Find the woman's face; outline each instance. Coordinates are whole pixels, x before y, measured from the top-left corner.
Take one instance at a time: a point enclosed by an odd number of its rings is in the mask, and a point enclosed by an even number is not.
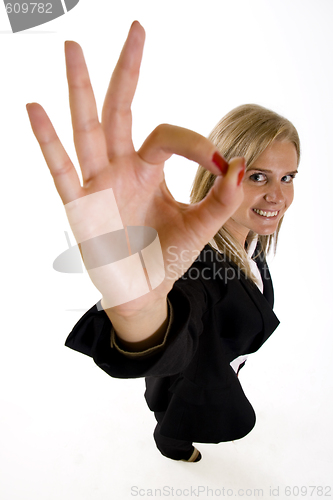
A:
[[[244,200],[232,217],[224,225],[243,246],[250,230],[260,235],[269,235],[275,232],[282,217],[293,201],[294,190],[293,180],[297,172],[297,155],[295,146],[290,142],[274,141],[258,158],[245,173],[243,182]]]

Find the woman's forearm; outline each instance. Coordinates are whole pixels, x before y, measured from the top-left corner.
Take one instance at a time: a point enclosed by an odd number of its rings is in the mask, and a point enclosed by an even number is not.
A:
[[[166,297],[149,305],[132,315],[123,316],[115,313],[113,309],[105,309],[105,312],[109,318],[114,328],[118,341],[119,346],[131,352],[143,351],[162,343],[168,324],[168,311],[167,300]]]

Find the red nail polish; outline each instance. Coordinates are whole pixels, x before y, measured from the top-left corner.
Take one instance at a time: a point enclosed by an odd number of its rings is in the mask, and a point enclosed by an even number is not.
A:
[[[237,185],[238,187],[241,183],[244,177],[245,171],[245,165],[241,168],[243,169],[239,172],[238,177]]]
[[[226,175],[228,170],[229,165],[223,157],[217,152],[215,152],[212,158],[212,162],[218,167],[223,175]]]

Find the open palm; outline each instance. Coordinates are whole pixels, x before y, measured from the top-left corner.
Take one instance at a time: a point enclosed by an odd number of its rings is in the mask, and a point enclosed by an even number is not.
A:
[[[162,283],[149,293],[128,304],[123,304],[117,308],[125,313],[127,308],[140,309],[149,301],[166,296],[176,279],[182,275],[205,245],[239,206],[243,198],[242,186],[238,183],[238,175],[244,168],[244,160],[240,158],[231,159],[226,175],[222,174],[216,163],[216,148],[209,140],[190,130],[169,125],[161,125],[154,130],[136,153],[131,134],[132,124],[131,105],[137,85],[145,37],[145,31],[138,22],[134,22],[113,73],[104,103],[101,123],[99,120],[94,96],[81,47],[76,42],[66,42],[65,50],[70,104],[75,146],[83,178],[83,187],[74,166],[63,147],[44,109],[37,102],[27,106],[31,124],[55,183],[56,188],[65,206],[72,206],[74,202],[92,194],[112,188],[123,226],[149,226],[157,231],[162,250],[166,274]],[[164,162],[173,154],[181,155],[200,164],[218,176],[207,197],[197,204],[187,205],[176,201],[167,188],[164,177]],[[100,225],[100,220],[107,217],[107,206],[101,206],[98,214],[84,211],[78,202],[75,216],[83,234],[81,241],[95,236],[94,228]],[[173,247],[172,273],[168,271],[171,266],[169,247]],[[78,242],[72,219],[68,218]],[[104,293],[97,279],[95,285]]]

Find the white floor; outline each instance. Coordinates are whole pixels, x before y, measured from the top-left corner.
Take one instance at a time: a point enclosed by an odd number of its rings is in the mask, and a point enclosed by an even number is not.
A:
[[[0,356],[0,498],[6,500],[100,500],[154,497],[205,498],[230,496],[319,498],[333,496],[332,463],[333,434],[332,375],[332,297],[329,273],[311,273],[311,287],[302,275],[309,259],[303,252],[293,261],[292,274],[283,266],[291,252],[287,244],[292,226],[287,225],[280,243],[279,254],[270,265],[275,287],[275,311],[282,323],[258,352],[250,357],[240,375],[242,385],[256,412],[257,422],[252,432],[240,441],[216,445],[198,444],[204,458],[198,463],[190,464],[168,460],[157,451],[152,437],[155,421],[144,400],[144,379],[128,380],[113,379],[95,365],[92,359],[65,347],[65,339],[83,312],[73,310],[92,305],[99,299],[99,294],[84,275],[74,278],[53,271],[46,256],[27,269],[25,261],[18,261],[16,275],[25,277],[20,286],[21,295],[17,295],[16,280],[8,281],[8,300],[4,304]],[[45,273],[33,274],[36,266],[47,269]]]
[[[319,498],[323,491],[333,496],[332,465],[332,385],[328,359],[325,365],[311,364],[307,348],[298,360],[297,365],[293,363],[294,347],[298,338],[291,342],[291,349],[282,356],[284,336],[288,335],[287,328],[280,326],[280,330],[261,349],[249,359],[241,374],[241,383],[257,414],[257,425],[248,436],[239,441],[217,445],[199,444],[203,459],[197,465],[168,460],[159,454],[153,440],[154,418],[143,400],[144,380],[113,380],[95,365],[91,359],[62,346],[61,334],[56,338],[49,337],[47,331],[37,331],[35,338],[19,334],[19,344],[12,338],[4,344],[2,368],[4,388],[1,404],[0,424],[1,440],[0,459],[1,481],[0,486],[1,498],[8,500],[104,500],[113,498],[152,497],[184,497],[252,496],[288,498],[288,487],[294,488],[293,496],[308,494],[307,498]],[[55,331],[60,320],[55,318],[51,331]]]

